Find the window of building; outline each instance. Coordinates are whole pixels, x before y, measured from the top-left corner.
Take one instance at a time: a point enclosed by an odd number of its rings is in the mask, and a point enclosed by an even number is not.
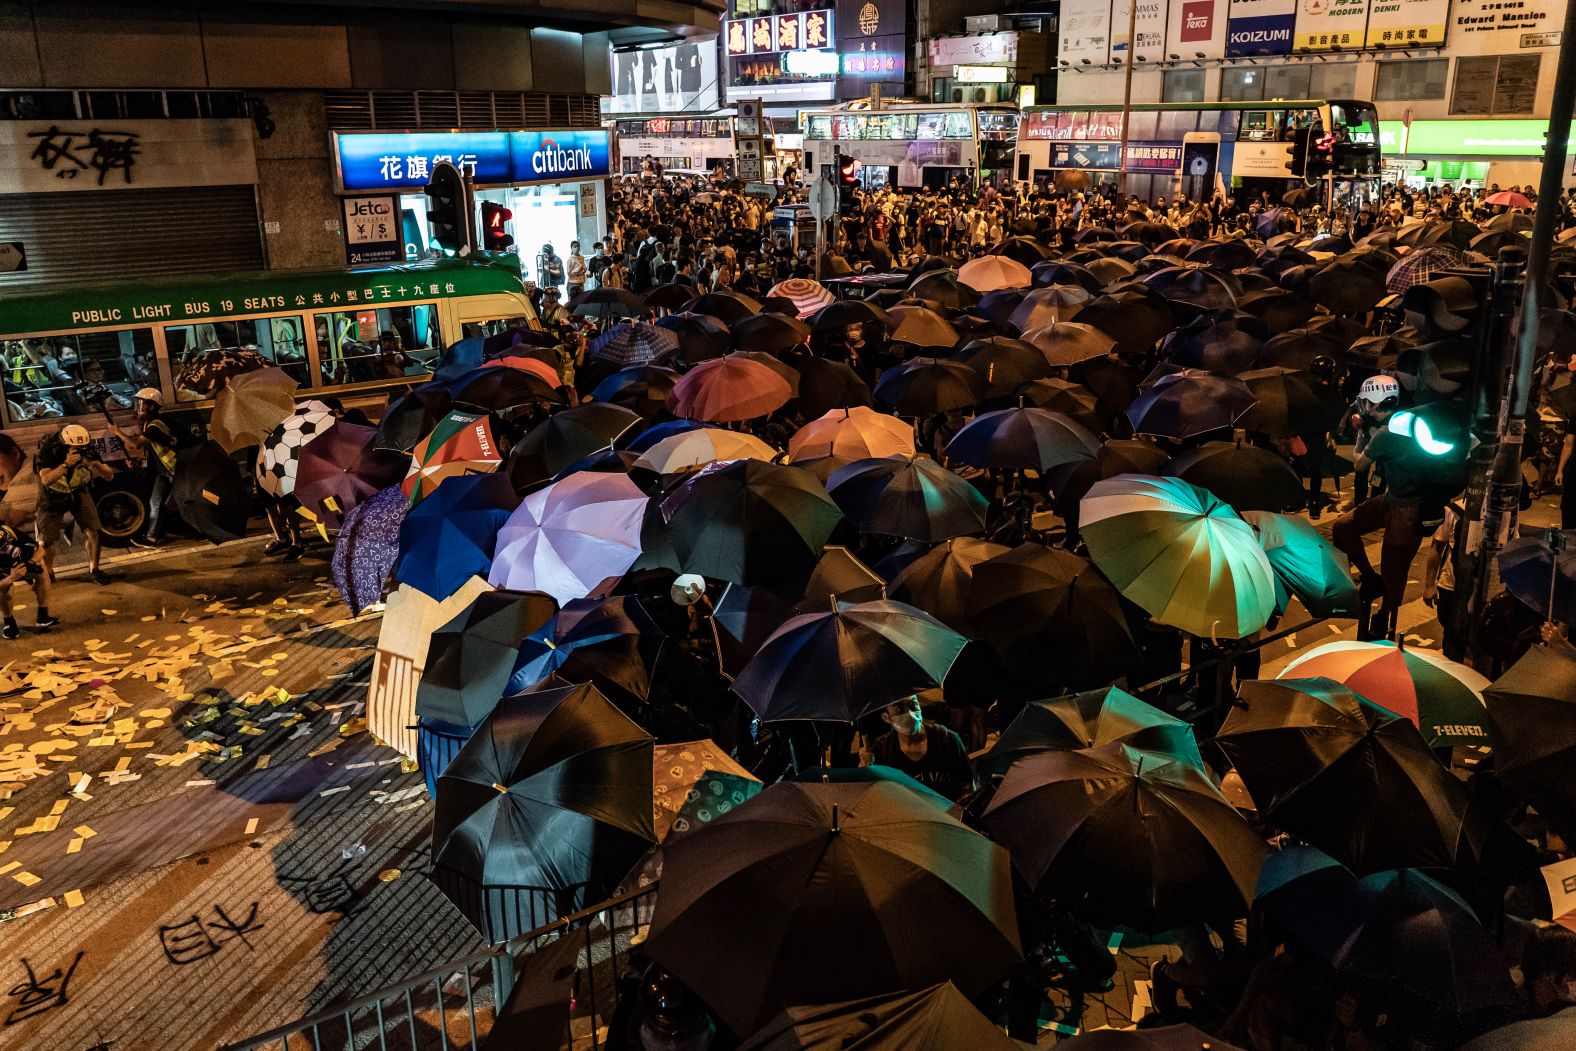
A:
[[[97,414],[104,409],[130,409],[135,391],[147,386],[159,387],[152,330],[142,328],[4,341],[0,345],[7,416],[11,421]]]
[[[1375,99],[1387,101],[1444,99],[1449,65],[1449,59],[1433,59],[1395,60],[1380,61],[1377,65]]]
[[[1271,66],[1265,70],[1265,87],[1263,99],[1306,99],[1310,97],[1310,66],[1306,64],[1293,63]]]
[[[1309,65],[1309,93],[1304,97],[1317,99],[1350,98],[1355,94],[1356,70],[1357,66],[1356,62],[1332,62]]]
[[[1467,115],[1524,114],[1533,112],[1541,63],[1541,54],[1465,57],[1456,59],[1455,80],[1451,98],[1451,113]]]
[[[1204,102],[1205,80],[1205,71],[1201,69],[1168,70],[1163,73],[1162,102]]]
[[[323,382],[327,384],[347,384],[424,374],[423,363],[442,343],[438,329],[436,305],[421,304],[354,311],[316,313],[314,317]],[[392,342],[381,339],[386,332],[396,337]]]
[[[210,352],[237,349],[254,351],[275,364],[304,387],[309,382],[303,324],[301,316],[200,323],[165,327],[165,338],[173,372],[178,377],[183,368]],[[177,386],[177,398],[182,401],[196,401],[211,395]]]
[[[1265,70],[1257,68],[1240,68],[1229,67],[1223,69],[1220,96],[1221,101],[1253,101],[1263,99],[1265,86]]]

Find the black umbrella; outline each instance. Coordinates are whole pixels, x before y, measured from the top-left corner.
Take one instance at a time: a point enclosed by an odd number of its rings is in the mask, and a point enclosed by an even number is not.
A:
[[[1101,293],[1104,283],[1086,268],[1077,264],[1061,261],[1052,260],[1036,264],[1031,269],[1034,287],[1043,287],[1053,285],[1076,285],[1096,294]]]
[[[954,1051],[966,1047],[973,1051],[1016,1051],[1020,1047],[987,1018],[949,981],[920,990],[819,1005],[790,1007],[740,1045],[739,1051],[886,1051],[897,1047],[910,1051]]]
[[[468,731],[493,711],[508,686],[523,641],[549,623],[559,609],[552,597],[538,592],[501,590],[484,592],[454,618],[432,634],[427,659],[416,694],[416,716]]]
[[[1216,269],[1228,271],[1233,271],[1253,266],[1256,261],[1256,254],[1251,245],[1239,240],[1221,242],[1217,241],[1204,242],[1191,249],[1186,255],[1187,262],[1203,263]]]
[[[697,291],[693,285],[678,283],[668,283],[654,286],[644,294],[643,301],[647,307],[671,311],[680,310],[695,297]]]
[[[1023,334],[1023,340],[1037,348],[1050,366],[1069,366],[1107,357],[1115,345],[1115,340],[1103,330],[1081,322],[1058,322],[1026,330]]]
[[[1262,343],[1272,335],[1269,326],[1250,316],[1226,314],[1226,316],[1204,315],[1168,336],[1162,345],[1162,351],[1167,361],[1179,366],[1233,374],[1249,367],[1255,359]]]
[[[1211,431],[1230,428],[1255,404],[1252,394],[1240,380],[1197,370],[1189,369],[1160,377],[1150,386],[1142,390],[1125,412],[1134,431],[1180,440]]]
[[[755,460],[737,460],[711,464],[691,475],[661,503],[667,534],[682,568],[724,582],[778,585],[798,594],[842,515],[839,508],[812,474],[802,469]]]
[[[956,412],[979,404],[988,392],[987,382],[979,373],[961,361],[929,357],[918,357],[883,372],[873,391],[875,402],[902,415],[914,417]]]
[[[453,395],[446,385],[438,382],[429,382],[410,390],[389,405],[381,417],[372,448],[409,452],[436,427],[454,405]],[[487,371],[513,371],[499,368]]]
[[[961,360],[981,374],[987,384],[986,396],[991,399],[1007,398],[1029,381],[1050,376],[1051,368],[1044,356],[1036,347],[1021,340],[998,336],[975,340],[965,345],[959,356]]]
[[[665,407],[679,374],[670,368],[648,364],[631,366],[607,376],[595,387],[590,396],[593,401],[611,404],[634,412],[645,421],[652,422],[670,418]]]
[[[275,364],[254,350],[231,347],[207,350],[186,363],[174,374],[175,387],[210,398],[222,388],[229,377],[267,368]]]
[[[1350,345],[1336,333],[1306,327],[1282,331],[1263,344],[1255,365],[1259,368],[1278,366],[1305,371],[1309,369],[1315,357],[1326,356],[1341,361]]]
[[[1375,272],[1373,268],[1351,260],[1335,260],[1310,278],[1308,288],[1309,294],[1316,303],[1335,314],[1359,313],[1371,310],[1387,293],[1384,274]]]
[[[171,497],[184,522],[216,545],[246,536],[252,501],[250,488],[235,460],[212,440],[177,451]]]
[[[907,457],[886,457],[858,460],[830,475],[827,491],[851,522],[864,532],[935,542],[984,530],[987,501],[972,485],[925,455]]]
[[[832,784],[781,783],[769,786],[752,800],[666,846],[662,881],[645,952],[695,991],[735,1033],[749,1033],[786,1006],[884,994],[950,980],[971,997],[1001,978],[1019,959],[1008,857],[999,847],[963,826],[931,799],[892,783],[879,781]]]
[[[962,311],[977,305],[981,298],[980,293],[959,282],[956,271],[929,271],[910,283],[907,291],[910,296],[931,301],[939,308],[949,311]]]
[[[505,468],[516,490],[523,493],[550,481],[568,465],[601,450],[611,448],[620,437],[641,427],[642,419],[637,413],[621,406],[599,401],[592,401],[575,408],[556,413],[537,424],[511,449]]]
[[[1074,750],[1121,742],[1142,750],[1168,755],[1204,768],[1191,725],[1164,712],[1113,686],[1026,704],[1001,733],[995,745],[976,762],[981,769],[1003,774],[1013,762],[1026,755],[1049,750]]]
[[[839,332],[851,325],[878,322],[890,330],[896,326],[896,321],[880,308],[865,301],[849,299],[832,303],[818,311],[810,318],[812,330],[816,332]]]
[[[1031,267],[1047,259],[1048,253],[1046,248],[1032,237],[1024,236],[1009,237],[988,249],[990,254],[1004,255],[1026,266]]]
[[[1571,777],[1576,755],[1576,654],[1567,643],[1533,646],[1482,695],[1491,718],[1489,731],[1497,776],[1561,828],[1576,828],[1576,778]]]
[[[688,312],[676,312],[658,319],[654,324],[673,332],[680,342],[677,350],[660,355],[663,361],[677,360],[690,364],[723,356],[732,349],[733,340],[729,326],[715,317],[707,314]]]
[[[885,581],[855,556],[849,548],[839,545],[828,545],[806,584],[802,597],[793,610],[797,613],[821,612],[834,600],[852,603],[870,602],[887,598]]]
[[[581,292],[570,299],[568,305],[572,313],[604,318],[616,316],[637,316],[645,312],[649,305],[647,301],[635,293],[623,288],[601,287]]]
[[[704,293],[689,301],[683,308],[686,312],[710,315],[730,326],[760,313],[760,302],[739,293],[724,291]]]
[[[741,321],[730,327],[734,345],[736,349],[774,353],[782,353],[800,344],[808,343],[811,333],[810,326],[797,317],[778,314],[763,314]]]
[[[1136,221],[1123,226],[1119,232],[1122,238],[1156,246],[1177,238],[1179,232],[1167,224],[1149,221]]]
[[[1364,336],[1353,342],[1349,351],[1349,361],[1354,367],[1370,371],[1394,369],[1402,353],[1417,346],[1416,336],[1409,328],[1393,332]]]
[[[433,880],[490,942],[503,942],[604,898],[655,839],[652,796],[653,740],[592,686],[583,685],[504,698],[438,778],[433,826]]]
[[[1096,482],[1124,473],[1155,474],[1170,460],[1169,455],[1150,442],[1138,438],[1104,441],[1092,462],[1067,465],[1050,474],[1050,482],[1056,497],[1055,510],[1063,518],[1075,517],[1080,500]]]
[[[987,643],[1008,670],[1037,684],[1068,689],[1085,689],[1109,683],[1127,673],[1141,659],[1117,591],[1084,557],[1035,543],[1027,543],[974,567],[966,620],[969,632]]]
[[[859,603],[830,602],[830,609],[795,616],[782,624],[763,643],[733,683],[733,689],[762,721],[811,720],[850,722],[895,701],[941,685],[967,640],[924,611],[900,602],[885,599]]]
[[[1066,464],[1092,460],[1100,447],[1100,441],[1081,425],[1067,417],[1039,408],[1023,407],[999,410],[982,414],[963,427],[949,442],[945,449],[948,459],[983,468],[1047,471]]]
[[[515,368],[494,367],[477,369],[448,384],[455,407],[464,407],[485,412],[499,411],[539,403],[558,405],[563,403],[563,396],[538,373]]]
[[[1100,405],[1094,393],[1085,386],[1071,381],[1052,378],[1033,380],[1024,385],[1017,393],[1021,400],[1031,405],[1067,416],[1093,433],[1104,431],[1110,421],[1110,413]]]
[[[506,686],[508,694],[539,687],[555,675],[572,682],[591,682],[619,703],[634,707],[650,698],[653,672],[664,641],[664,634],[636,596],[625,595],[608,598],[571,599],[551,620],[518,644],[518,653]]]
[[[1246,914],[1266,847],[1232,807],[1206,772],[1188,761],[1115,743],[1082,750],[1037,752],[1020,758],[1008,771],[981,820],[981,827],[1010,850],[1014,866],[1029,885],[1057,897],[1082,898],[1092,920],[1103,925],[1123,925],[1154,933],[1197,922],[1217,922]]]
[[[785,359],[799,374],[798,394],[788,404],[804,417],[814,419],[833,409],[873,405],[873,395],[865,381],[847,363],[810,355],[795,355]]]
[[[1305,325],[1314,314],[1316,308],[1302,295],[1284,290],[1247,291],[1238,302],[1239,309],[1264,321],[1273,332],[1279,333]]]
[[[1165,466],[1163,473],[1181,478],[1209,491],[1236,510],[1282,511],[1305,506],[1308,495],[1295,471],[1285,459],[1273,451],[1255,446],[1229,442],[1208,442],[1196,447],[1182,451]]]
[[[1239,373],[1239,377],[1257,401],[1238,422],[1243,428],[1276,437],[1299,435],[1318,436],[1334,429],[1339,422],[1344,406],[1337,395],[1323,392],[1306,372],[1281,367],[1268,367]]]
[[[1125,290],[1101,296],[1083,307],[1079,313],[1079,322],[1100,329],[1117,342],[1117,351],[1128,356],[1143,356],[1176,325],[1176,316],[1164,299],[1135,290]]]
[[[969,632],[967,620],[974,569],[988,559],[1008,553],[1011,549],[1003,545],[966,537],[946,541],[905,565],[891,581],[890,597],[925,610],[943,623],[965,634]]]
[[[1145,284],[1168,300],[1204,310],[1215,310],[1235,307],[1240,290],[1229,276],[1209,268],[1186,266],[1161,269],[1145,278]]]
[[[1490,831],[1484,815],[1473,807],[1466,787],[1437,761],[1413,722],[1379,707],[1327,678],[1245,682],[1216,739],[1241,776],[1264,821],[1324,851],[1360,873],[1414,864],[1447,867],[1473,859]]]

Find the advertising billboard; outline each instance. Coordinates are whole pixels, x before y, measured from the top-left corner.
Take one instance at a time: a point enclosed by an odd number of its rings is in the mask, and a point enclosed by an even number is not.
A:
[[[1059,28],[1058,62],[1069,65],[1104,65],[1109,61],[1110,43],[1111,9],[1108,0],[1097,0],[1089,5],[1070,5],[1062,10]]]
[[[609,175],[609,131],[583,130],[508,132],[335,133],[334,142],[340,185],[346,191],[418,189],[427,183],[433,168],[440,162],[453,163],[479,186],[505,186],[599,177]]]
[[[1369,12],[1369,0],[1299,0],[1293,46],[1296,51],[1360,50],[1364,45]],[[1389,0],[1378,0],[1383,4]]]
[[[1450,0],[1374,0],[1368,18],[1365,42],[1369,48],[1380,47],[1438,46],[1443,45],[1450,4]]]
[[[1289,54],[1292,49],[1297,12],[1297,0],[1230,0],[1226,53],[1228,57],[1251,57]]]
[[[613,94],[606,113],[642,113],[708,111],[718,106],[717,64],[715,42],[706,41],[616,52],[611,55]]]
[[[1136,12],[1129,12],[1130,0],[1113,0],[1110,14],[1111,62],[1124,61],[1128,50],[1127,36],[1129,20],[1132,16],[1136,45],[1132,51],[1137,62],[1153,62],[1165,59],[1165,39],[1169,7],[1185,0],[1136,0]]]
[[[1174,55],[1181,59],[1217,59],[1225,56],[1228,14],[1227,0],[1171,0],[1166,36],[1167,57]]]

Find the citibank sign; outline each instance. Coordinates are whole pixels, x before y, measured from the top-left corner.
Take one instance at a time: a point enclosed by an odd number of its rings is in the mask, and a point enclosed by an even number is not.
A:
[[[601,129],[568,129],[548,131],[482,132],[342,133],[334,134],[335,157],[341,192],[417,189],[426,184],[434,167],[442,161],[454,164],[479,187],[517,185],[606,176],[610,171],[609,131]]]

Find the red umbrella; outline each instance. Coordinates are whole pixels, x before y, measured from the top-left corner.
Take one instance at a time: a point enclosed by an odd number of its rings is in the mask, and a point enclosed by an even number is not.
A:
[[[752,419],[764,416],[784,405],[792,395],[790,384],[772,369],[756,360],[731,355],[702,362],[694,366],[676,383],[668,403],[669,410],[678,416],[713,422],[728,422]]]
[[[400,484],[409,469],[410,458],[405,454],[372,447],[377,431],[372,427],[340,422],[301,448],[297,465],[295,495],[302,504],[317,515],[328,526],[336,527],[350,510],[383,489]]]
[[[1489,205],[1525,209],[1530,209],[1534,207],[1533,202],[1519,192],[1506,190],[1495,193],[1485,199],[1485,203]]]
[[[514,355],[507,355],[484,362],[482,368],[503,367],[513,368],[536,375],[555,388],[563,384],[563,380],[559,373],[548,363],[537,358]]]

